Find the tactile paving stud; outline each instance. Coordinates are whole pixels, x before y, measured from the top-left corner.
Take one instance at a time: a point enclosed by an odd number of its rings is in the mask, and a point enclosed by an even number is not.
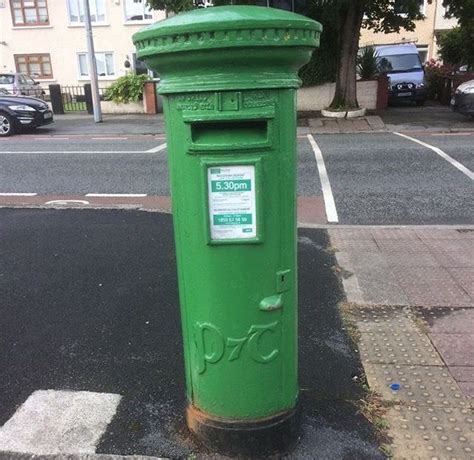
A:
[[[372,307],[354,308],[351,312],[351,318],[356,324],[360,332],[380,332],[398,330],[411,330],[413,323],[411,310],[407,307],[383,306],[374,306]]]
[[[452,407],[465,408],[469,407],[469,403],[462,393],[458,385],[445,367],[437,366],[409,366],[393,364],[375,364],[363,363],[370,387],[380,393],[384,399],[389,400],[408,407],[416,407],[420,406],[454,408]],[[390,386],[395,383],[399,385],[399,390],[393,391]]]
[[[407,407],[402,405],[389,409],[385,416],[390,426],[390,433],[394,443],[390,446],[395,459],[410,459],[473,459],[472,455],[474,443],[474,435],[472,423],[472,410],[466,409],[427,407]]]
[[[442,362],[438,354],[427,337],[415,331],[408,332],[385,332],[381,333],[373,332],[361,334],[359,345],[359,351],[363,362],[384,364],[395,363],[409,365],[421,364],[422,365],[442,365]]]

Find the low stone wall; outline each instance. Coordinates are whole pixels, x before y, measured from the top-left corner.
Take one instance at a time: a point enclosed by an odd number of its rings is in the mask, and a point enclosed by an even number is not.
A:
[[[140,114],[145,113],[144,105],[142,101],[136,103],[118,104],[114,102],[110,101],[101,101],[101,109],[104,114]]]
[[[319,111],[328,107],[332,100],[335,90],[335,83],[326,83],[326,84],[310,87],[306,87],[298,89],[298,102],[297,107],[298,111]],[[378,81],[376,80],[357,81],[357,97],[360,106],[374,111],[377,107],[377,101]]]

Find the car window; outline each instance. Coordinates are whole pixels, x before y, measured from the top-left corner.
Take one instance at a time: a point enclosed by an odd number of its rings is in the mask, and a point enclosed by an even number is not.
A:
[[[26,84],[26,81],[23,75],[19,75],[19,78],[20,84]]]
[[[35,81],[31,78],[27,76],[25,76],[26,83],[30,85],[34,85],[35,83]]]
[[[0,84],[14,84],[15,79],[14,75],[8,74],[0,74]]]
[[[421,70],[422,66],[421,61],[418,54],[405,54],[403,55],[391,55],[383,56],[378,58],[380,68],[382,72],[407,72]]]

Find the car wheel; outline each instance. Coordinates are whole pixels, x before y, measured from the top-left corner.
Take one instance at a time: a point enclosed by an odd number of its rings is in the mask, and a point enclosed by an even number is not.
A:
[[[0,113],[0,137],[5,137],[10,135],[14,133],[14,126],[12,118],[7,114]]]

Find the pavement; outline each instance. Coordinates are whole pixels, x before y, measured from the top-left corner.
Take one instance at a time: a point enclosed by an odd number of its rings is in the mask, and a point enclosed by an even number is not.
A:
[[[82,136],[85,135],[98,135],[102,136],[107,135],[128,136],[139,135],[138,136],[164,134],[164,120],[162,114],[154,115],[139,114],[121,115],[103,115],[103,122],[99,123],[95,123],[92,115],[82,112],[64,114],[62,115],[54,115],[55,123],[51,125],[43,126],[39,131],[45,135],[49,134],[57,136],[62,135]]]
[[[426,106],[419,107],[408,104],[392,106],[382,111],[370,111],[370,115],[354,119],[330,119],[322,117],[307,117],[307,124],[312,134],[337,134],[367,132],[393,132],[440,133],[458,133],[474,131],[474,120],[452,111],[450,107],[428,102]]]
[[[299,117],[300,134],[341,134],[345,133],[397,131],[402,132],[467,132],[474,131],[474,119],[453,112],[450,107],[428,102],[426,106],[419,107],[408,104],[389,107],[382,111],[370,111],[369,115],[355,119],[329,119],[311,114],[301,113]],[[162,114],[152,115],[139,114],[121,115],[103,115],[103,123],[94,123],[92,115],[80,112],[61,115],[55,115],[56,124],[43,127],[40,131],[45,134],[81,136],[85,134],[90,135],[112,135],[123,136],[164,134],[164,120]]]
[[[474,228],[467,229],[422,227],[402,228],[361,227],[329,229],[330,240],[338,261],[348,305],[349,316],[359,330],[359,351],[370,387],[381,395],[387,410],[384,416],[389,425],[390,451],[394,458],[448,458],[473,459],[474,433],[472,402],[474,394]]]

